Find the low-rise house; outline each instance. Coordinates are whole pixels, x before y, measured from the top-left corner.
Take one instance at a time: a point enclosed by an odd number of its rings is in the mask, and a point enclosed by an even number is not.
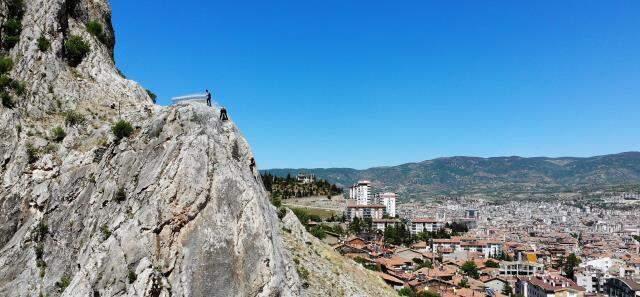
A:
[[[484,286],[493,290],[493,292],[501,293],[507,285],[508,281],[502,278],[496,277],[495,277],[484,281]]]
[[[519,294],[525,297],[583,297],[585,293],[585,289],[579,286],[571,280],[558,275],[548,275],[539,275],[528,277],[519,277],[516,286],[516,294]]]

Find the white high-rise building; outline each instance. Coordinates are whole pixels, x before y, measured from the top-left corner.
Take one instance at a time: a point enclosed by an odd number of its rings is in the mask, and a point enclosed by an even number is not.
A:
[[[349,198],[356,201],[356,205],[367,205],[372,204],[371,182],[367,180],[363,180],[349,188]]]
[[[391,217],[395,217],[396,215],[396,206],[397,194],[395,193],[387,192],[379,195],[380,203],[386,207],[386,214]]]

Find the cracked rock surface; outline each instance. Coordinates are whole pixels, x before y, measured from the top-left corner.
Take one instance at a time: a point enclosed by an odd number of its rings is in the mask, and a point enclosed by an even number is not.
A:
[[[25,84],[26,93],[15,97],[16,106],[12,108],[0,107],[0,296],[299,296],[301,287],[294,267],[284,251],[278,229],[278,218],[261,183],[257,170],[249,166],[252,154],[246,141],[232,121],[219,121],[219,109],[197,104],[163,107],[155,106],[143,88],[119,74],[112,59],[113,46],[88,33],[85,26],[90,20],[104,24],[106,40],[114,36],[110,21],[110,8],[106,0],[26,0],[20,42],[4,55],[10,56],[15,64],[9,75]],[[70,67],[65,60],[64,41],[72,35],[82,36],[92,50],[77,67]],[[133,135],[118,142],[111,131],[112,124],[122,118],[134,125]],[[38,49],[36,40],[43,35],[51,42],[51,49],[43,52]],[[62,127],[67,134],[62,141],[54,141],[52,127]],[[69,123],[66,118],[70,110],[82,117],[80,123]],[[4,0],[0,5],[0,22],[4,22],[7,8]]]

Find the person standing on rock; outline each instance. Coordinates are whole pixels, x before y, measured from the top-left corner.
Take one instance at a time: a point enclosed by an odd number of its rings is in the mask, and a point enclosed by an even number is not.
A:
[[[212,106],[211,102],[211,98],[212,96],[208,89],[206,91],[206,96],[207,104],[210,108]]]
[[[228,119],[227,110],[223,107],[222,106],[220,113],[220,120],[225,121],[229,120]]]

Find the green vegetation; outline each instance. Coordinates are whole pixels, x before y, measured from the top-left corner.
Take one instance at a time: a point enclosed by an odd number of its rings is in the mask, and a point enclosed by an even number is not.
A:
[[[120,203],[125,201],[127,197],[126,198],[126,193],[124,188],[122,187],[120,187],[116,192],[114,197],[116,202]]]
[[[467,278],[463,278],[458,284],[458,286],[462,287],[463,288],[468,288],[470,287],[468,281],[468,279]]]
[[[499,263],[491,260],[487,260],[485,263],[485,266],[491,268],[499,268]]]
[[[8,9],[5,23],[1,27],[1,31],[0,36],[3,38],[0,42],[3,49],[8,50],[12,48],[19,42],[22,29],[22,24],[21,24],[24,13],[24,4],[23,0],[9,0],[5,2]]]
[[[312,221],[313,220],[317,222],[324,220],[331,221],[335,221],[336,216],[337,212],[329,210],[314,208],[289,207],[294,211],[294,213],[297,211],[303,212],[313,217]],[[279,197],[276,198],[279,199]]]
[[[311,234],[317,238],[320,239],[324,239],[326,236],[326,234],[324,230],[321,226],[314,226],[309,229],[310,234]]]
[[[130,284],[134,283],[137,279],[137,275],[136,275],[135,271],[134,271],[130,269],[128,273],[128,278],[129,284]]]
[[[46,52],[51,48],[51,44],[49,40],[43,35],[41,35],[37,40],[38,49],[42,52]]]
[[[54,128],[53,128],[51,132],[52,134],[52,140],[56,142],[60,142],[66,137],[66,133],[62,127],[58,126]]]
[[[104,34],[104,32],[103,25],[100,23],[96,21],[91,21],[87,23],[86,28],[89,33],[97,37],[98,37]]]
[[[128,137],[132,134],[134,129],[130,123],[124,120],[120,120],[117,122],[112,127],[112,131],[114,135],[118,141],[122,139],[123,138]]]
[[[431,261],[427,260],[423,260],[419,258],[415,258],[411,260],[415,263],[416,263],[416,270],[423,268],[433,268]]]
[[[381,270],[379,266],[376,264],[364,258],[361,257],[357,257],[353,260],[356,262],[360,264],[364,267],[369,270],[375,271],[379,271]]]
[[[68,126],[76,126],[84,123],[84,119],[83,115],[77,112],[73,111],[70,110],[65,113],[65,124]]]
[[[9,94],[5,92],[0,92],[0,96],[2,101],[2,105],[7,108],[14,108],[15,106],[15,104],[10,94]]]
[[[466,275],[475,279],[479,279],[479,271],[477,265],[472,261],[467,261],[461,266],[460,270]]]
[[[73,35],[65,42],[64,47],[67,61],[70,66],[75,67],[79,65],[87,55],[90,51],[90,47],[84,40],[81,36]]]
[[[323,196],[330,196],[342,194],[342,189],[338,188],[335,184],[331,184],[325,180],[319,180],[309,183],[298,182],[298,180],[290,175],[288,175],[284,178],[272,175],[271,173],[267,172],[268,173],[261,174],[262,180],[266,190],[270,192],[273,196],[277,196],[286,199],[296,197]]]
[[[69,276],[65,275],[55,284],[62,292],[70,285],[71,280]]]
[[[0,56],[0,75],[7,74],[12,69],[14,65],[13,60],[9,57],[4,56]]]
[[[26,146],[26,148],[27,160],[29,164],[33,164],[34,163],[38,160],[40,155],[40,151],[31,144],[29,142]]]
[[[49,233],[49,230],[48,225],[42,222],[40,222],[36,227],[34,231],[34,235],[36,236],[35,240],[38,241],[39,241],[43,240],[45,236]]]
[[[304,280],[308,280],[309,276],[309,274],[308,270],[301,266],[299,266],[298,268],[297,266],[297,271],[300,278]]]
[[[146,89],[146,91],[149,96],[152,100],[152,102],[155,104],[156,103],[157,95],[148,89]]]
[[[576,253],[571,253],[566,259],[566,261],[564,261],[563,269],[567,278],[572,279],[574,278],[575,269],[581,262],[575,254]]]
[[[405,287],[398,291],[399,296],[416,297],[440,297],[440,295],[436,293],[429,291],[421,291],[417,292],[416,290],[409,287]]]
[[[506,282],[505,286],[504,286],[502,291],[501,293],[506,296],[512,296],[513,294],[513,289],[509,283],[510,282]]]
[[[102,234],[103,240],[106,240],[111,236],[112,232],[111,231],[106,224],[101,226],[100,230]]]
[[[389,244],[398,245],[406,244],[408,245],[412,243],[410,231],[405,227],[405,224],[400,224],[396,226],[391,225],[387,227],[384,231],[384,237],[385,243]]]

